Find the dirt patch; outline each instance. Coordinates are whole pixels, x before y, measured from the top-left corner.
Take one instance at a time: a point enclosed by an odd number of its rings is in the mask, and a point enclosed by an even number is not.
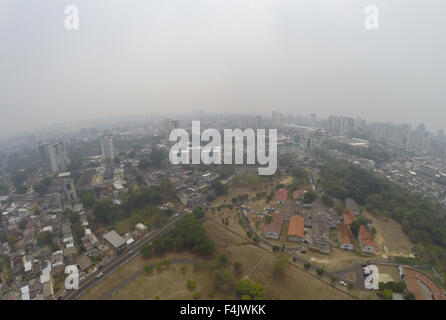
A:
[[[384,283],[392,281],[397,282],[401,281],[401,277],[400,277],[398,268],[395,266],[377,265],[379,272],[379,282],[384,282]]]
[[[397,222],[390,218],[381,217],[373,215],[366,211],[362,211],[362,215],[366,218],[373,220],[373,225],[376,229],[377,233],[375,237],[375,241],[377,245],[376,255],[384,258],[388,258],[392,256],[405,256],[407,257],[411,255],[413,246],[409,239],[402,230],[402,226]]]
[[[273,267],[277,258],[271,254],[268,254],[252,275],[250,278],[264,284],[265,288],[265,299],[284,299],[303,300],[314,299],[321,300],[352,299],[350,296],[334,288],[304,271],[290,265],[282,277],[279,278],[273,274]]]

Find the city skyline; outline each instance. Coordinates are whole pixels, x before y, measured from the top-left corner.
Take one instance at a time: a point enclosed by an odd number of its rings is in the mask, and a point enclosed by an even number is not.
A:
[[[424,123],[434,131],[444,129],[442,109],[446,100],[441,85],[444,81],[445,67],[445,41],[442,35],[445,4],[440,1],[432,1],[427,5],[418,1],[373,1],[380,11],[380,29],[372,31],[364,29],[365,9],[369,1],[291,1],[235,1],[215,2],[190,1],[186,4],[179,1],[162,4],[156,1],[134,2],[134,7],[123,1],[71,1],[80,8],[80,29],[71,31],[64,28],[65,4],[47,1],[30,3],[4,1],[0,18],[0,36],[5,40],[0,44],[2,55],[0,65],[4,71],[0,77],[1,116],[9,120],[0,127],[0,136],[10,135],[55,123],[105,117],[147,114],[161,110],[174,113],[202,109],[209,112],[227,111],[266,112],[279,109],[284,113],[316,114],[327,117],[332,114],[361,117],[371,121],[381,121],[385,118],[396,123]]]

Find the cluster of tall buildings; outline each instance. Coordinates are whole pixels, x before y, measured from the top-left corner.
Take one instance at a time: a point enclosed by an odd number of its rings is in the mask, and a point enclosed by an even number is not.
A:
[[[360,132],[366,130],[366,121],[359,118],[353,118],[341,116],[330,116],[328,120],[327,127],[327,131],[335,133],[341,135],[347,135],[353,132]]]
[[[103,160],[113,160],[115,155],[114,152],[114,147],[113,142],[112,135],[105,134],[101,136],[101,146],[102,156]]]
[[[352,118],[341,116],[330,116],[327,123],[327,131],[341,135],[348,135],[354,132],[364,132],[368,131],[373,137],[410,149],[417,149],[425,151],[429,151],[431,148],[433,140],[431,134],[426,129],[425,125],[423,124],[418,125],[416,129],[413,130],[411,124],[396,124],[389,122],[373,122],[367,125],[366,121],[359,118]]]
[[[251,116],[253,115],[242,115],[240,118],[240,129],[249,129],[247,128],[258,129],[263,128],[264,126],[262,119],[263,118],[259,115]]]
[[[62,172],[67,171],[68,158],[66,145],[63,141],[55,144],[51,144],[40,142],[38,147],[44,171],[49,173]]]
[[[283,115],[282,113],[275,111],[272,112],[271,125],[274,129],[275,128],[282,126],[284,122]]]
[[[378,123],[374,122],[370,125],[371,133],[377,138],[391,142],[398,145],[403,146],[410,149],[414,148],[426,151],[430,150],[432,142],[432,136],[426,129],[425,125],[423,124],[418,125],[416,129],[412,131],[412,126],[409,124]]]
[[[170,133],[172,130],[180,127],[180,121],[178,120],[165,119],[163,129],[163,135],[164,139],[168,141]]]

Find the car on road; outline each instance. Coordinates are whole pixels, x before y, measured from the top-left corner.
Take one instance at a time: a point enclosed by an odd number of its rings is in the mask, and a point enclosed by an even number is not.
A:
[[[134,253],[134,250],[131,250],[127,253],[130,255]]]
[[[101,271],[97,276],[98,279],[102,277],[103,275],[103,274]]]
[[[305,254],[308,252],[305,250],[301,250],[300,253]]]

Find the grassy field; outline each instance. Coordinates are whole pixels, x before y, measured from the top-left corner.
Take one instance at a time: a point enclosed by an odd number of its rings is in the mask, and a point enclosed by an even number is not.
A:
[[[398,268],[394,266],[380,265],[378,265],[379,275],[379,282],[387,282],[392,281],[396,282],[401,281],[401,277],[400,277]]]
[[[159,271],[154,270],[152,274],[143,274],[136,278],[126,286],[115,293],[110,299],[116,300],[135,300],[158,299],[172,300],[177,299],[223,299],[227,300],[236,298],[235,293],[229,293],[223,294],[214,290],[213,285],[213,278],[209,273],[201,271],[194,271],[193,265],[187,264],[172,264],[167,269]],[[196,288],[190,291],[186,285],[188,280],[192,280],[196,282]],[[193,298],[198,291],[200,297]]]
[[[157,262],[163,260],[167,259],[180,258],[193,258],[197,257],[193,254],[188,252],[183,252],[179,253],[169,253],[162,256],[155,256],[147,260],[143,259],[140,255],[128,263],[118,269],[114,272],[107,276],[100,282],[95,286],[87,290],[81,297],[82,300],[90,300],[99,299],[103,296],[113,288],[131,275],[136,272],[143,269],[145,265]]]
[[[277,258],[269,253],[262,263],[251,276],[252,280],[260,282],[264,284],[266,290],[265,298],[270,299],[282,299],[305,300],[311,299],[326,300],[352,299],[350,296],[336,289],[316,278],[306,272],[291,266],[286,270],[284,275],[279,278],[273,274],[273,267]]]

